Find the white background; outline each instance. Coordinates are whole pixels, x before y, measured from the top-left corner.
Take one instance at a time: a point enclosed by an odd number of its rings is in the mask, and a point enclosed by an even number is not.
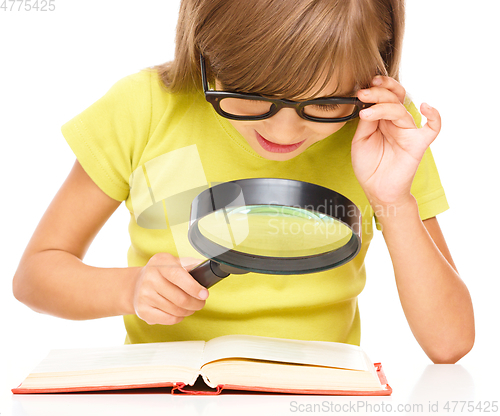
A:
[[[114,345],[123,344],[125,333],[120,317],[83,322],[74,322],[35,313],[12,298],[11,281],[21,256],[39,220],[73,164],[74,158],[59,129],[62,125],[97,100],[120,78],[144,68],[173,58],[174,36],[179,0],[118,1],[74,0],[67,2],[55,0],[56,10],[52,12],[18,12],[19,2],[12,11],[0,11],[0,149],[1,188],[0,221],[1,244],[0,311],[0,414],[8,412],[10,392],[52,348]],[[499,86],[498,54],[500,5],[497,0],[455,1],[407,0],[407,25],[401,77],[402,83],[418,105],[424,101],[439,109],[443,120],[442,131],[432,148],[451,208],[438,218],[457,266],[471,293],[475,309],[477,335],[475,349],[459,363],[472,375],[477,390],[489,392],[499,391],[486,385],[499,382],[487,374],[495,367],[498,373],[496,333],[500,316],[498,293],[500,288],[497,262],[499,223],[493,211],[498,208],[499,152],[498,108]],[[420,367],[431,364],[410,333],[398,299],[390,259],[381,234],[377,233],[367,256],[368,282],[360,298],[362,325],[362,345],[373,360]],[[126,267],[128,211],[122,205],[96,238],[85,259],[88,264],[104,267]]]

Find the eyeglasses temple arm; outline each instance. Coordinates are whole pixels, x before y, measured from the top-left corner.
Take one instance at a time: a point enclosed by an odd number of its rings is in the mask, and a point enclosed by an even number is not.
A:
[[[200,64],[202,80],[202,84],[204,92],[208,91],[208,84],[206,75],[206,71],[205,60],[202,54],[200,52]]]

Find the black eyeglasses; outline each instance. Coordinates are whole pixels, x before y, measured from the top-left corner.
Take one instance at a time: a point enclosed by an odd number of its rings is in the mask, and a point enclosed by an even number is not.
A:
[[[200,53],[200,60],[203,88],[206,100],[211,103],[217,113],[225,118],[242,121],[254,121],[266,119],[274,115],[282,108],[294,108],[300,117],[310,121],[326,123],[334,123],[345,122],[357,117],[360,111],[373,105],[372,103],[365,103],[354,97],[335,97],[321,98],[299,102],[282,99],[274,99],[252,94],[210,90],[207,81],[205,61]]]

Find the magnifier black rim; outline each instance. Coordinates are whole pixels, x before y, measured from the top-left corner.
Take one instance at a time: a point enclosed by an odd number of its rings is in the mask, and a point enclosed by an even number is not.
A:
[[[221,183],[202,192],[194,199],[191,205],[191,216],[188,234],[189,241],[196,250],[206,257],[218,262],[247,271],[268,274],[306,274],[330,269],[346,263],[357,255],[361,247],[361,215],[358,207],[346,197],[330,189],[311,183],[287,179],[271,178],[251,178]],[[240,206],[261,205],[273,205],[306,209],[311,210],[327,215],[347,225],[352,231],[351,239],[343,246],[335,250],[310,256],[292,257],[270,257],[251,254],[241,252],[221,246],[202,235],[198,225],[199,221],[207,215],[229,206],[234,209],[234,192],[236,184],[243,194],[245,204]],[[342,205],[349,208],[343,210],[339,213],[331,208]]]

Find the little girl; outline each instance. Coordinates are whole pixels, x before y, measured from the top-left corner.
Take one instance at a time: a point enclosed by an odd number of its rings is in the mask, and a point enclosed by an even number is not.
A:
[[[398,81],[404,23],[404,0],[182,0],[177,31],[175,60],[120,79],[102,98],[62,127],[62,133],[77,157],[75,165],[37,227],[14,276],[14,296],[35,310],[73,320],[124,315],[128,343],[207,339],[233,333],[360,344],[360,322],[357,299],[365,284],[364,259],[373,234],[373,219],[383,234],[393,263],[399,295],[407,320],[419,344],[434,363],[454,363],[466,354],[474,343],[474,320],[470,296],[455,267],[435,216],[449,208],[429,147],[440,131],[440,113],[424,103],[420,109],[428,123],[421,128],[421,116]],[[188,245],[187,225],[191,200],[201,191],[220,182],[257,177],[289,178],[313,183],[338,191],[356,204],[362,213],[362,247],[355,259],[338,268],[305,276],[275,276],[256,274],[229,277],[207,291],[187,272],[200,256]],[[96,268],[81,262],[95,235],[123,201],[130,212],[128,268]],[[221,101],[213,91],[225,91],[233,94]]]

